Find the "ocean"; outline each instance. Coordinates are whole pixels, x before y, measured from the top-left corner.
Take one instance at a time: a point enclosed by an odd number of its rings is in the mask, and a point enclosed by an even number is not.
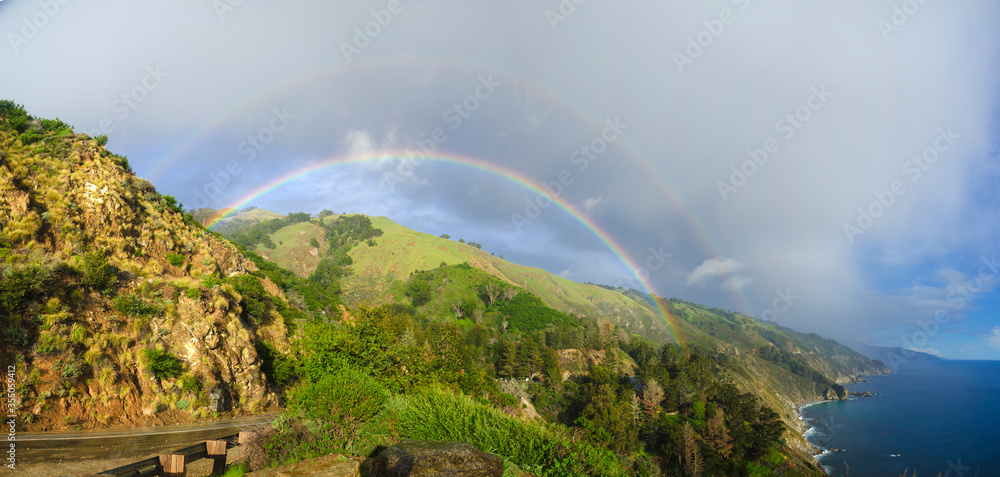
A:
[[[906,362],[892,375],[870,377],[870,382],[847,385],[848,391],[880,394],[873,397],[851,397],[850,401],[824,402],[800,408],[800,417],[813,427],[805,436],[814,446],[829,449],[817,458],[831,476],[842,477],[848,475],[857,477],[880,476],[900,476],[907,468],[909,477],[916,471],[918,477],[995,477],[1000,476],[1000,361],[949,361]]]

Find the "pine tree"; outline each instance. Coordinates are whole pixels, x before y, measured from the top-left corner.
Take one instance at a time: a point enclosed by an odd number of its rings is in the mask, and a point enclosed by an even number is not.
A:
[[[702,463],[698,447],[697,437],[693,428],[689,422],[686,422],[683,429],[684,449],[684,469],[686,474],[692,477],[700,477],[702,470]]]
[[[651,379],[647,382],[643,392],[643,398],[642,403],[647,413],[651,418],[655,418],[659,413],[661,408],[660,403],[664,397],[664,393],[663,389],[655,379]]]
[[[499,349],[497,365],[497,375],[501,377],[513,377],[516,365],[516,346],[510,342],[505,340],[499,344]]]
[[[705,439],[707,444],[714,450],[723,457],[728,458],[732,451],[732,444],[728,430],[725,425],[725,417],[723,409],[716,407],[714,413],[707,419],[706,426]]]

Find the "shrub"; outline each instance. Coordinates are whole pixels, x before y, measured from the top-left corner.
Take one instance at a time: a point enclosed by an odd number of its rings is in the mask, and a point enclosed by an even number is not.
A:
[[[180,399],[175,403],[175,407],[180,410],[187,410],[190,406],[190,404],[188,400],[184,399]]]
[[[43,355],[53,355],[65,349],[66,345],[66,341],[60,336],[54,333],[45,332],[40,335],[36,344],[36,353]]]
[[[231,282],[234,287],[241,297],[240,305],[243,311],[241,317],[251,323],[256,324],[264,322],[268,315],[270,298],[259,279],[251,275],[243,275],[232,278]]]
[[[175,356],[171,353],[166,351],[149,348],[144,351],[144,356],[149,367],[157,378],[162,379],[172,378],[178,376],[182,369],[182,362]]]
[[[267,343],[259,340],[255,342],[255,348],[261,361],[261,371],[272,384],[283,387],[288,384],[298,376],[298,365],[294,360],[279,353],[274,347]]]
[[[182,376],[179,381],[182,389],[187,392],[194,392],[196,393],[201,390],[201,385],[197,379],[194,375],[189,373]]]
[[[5,327],[3,331],[4,336],[8,343],[15,348],[27,348],[31,342],[31,335],[28,330],[20,326],[12,326],[10,327]]]
[[[185,259],[183,255],[170,252],[166,254],[167,261],[171,265],[176,267],[180,266],[184,263]]]
[[[423,279],[415,279],[410,282],[405,291],[406,296],[410,298],[413,306],[421,306],[429,302],[432,297],[431,286],[429,282]]]
[[[309,242],[310,246],[318,248],[320,244],[319,244],[318,240],[314,237],[312,238],[311,238]]]
[[[97,145],[102,147],[106,145],[109,139],[107,135],[98,135],[93,138],[97,141]]]
[[[194,299],[196,300],[201,298],[202,294],[202,293],[201,289],[197,288],[190,288],[186,290],[186,296],[189,298]]]
[[[96,251],[83,255],[83,276],[81,282],[84,286],[90,287],[102,292],[106,292],[117,283],[117,269],[109,264],[104,251]]]
[[[80,379],[86,372],[88,367],[86,363],[74,355],[72,354],[64,358],[57,360],[52,369],[60,374],[59,375],[70,383],[74,383]]]
[[[162,313],[162,308],[145,302],[138,294],[132,294],[116,296],[112,301],[115,310],[128,316],[133,317],[154,316]]]
[[[332,423],[342,421],[348,418],[364,421],[376,415],[389,397],[389,391],[373,377],[351,368],[341,368],[338,372],[324,376],[320,380],[312,382],[295,392],[289,404],[290,409],[301,413],[307,418]]]
[[[29,265],[21,268],[7,268],[0,270],[0,309],[5,308],[11,312],[22,307],[26,303],[39,296],[44,292],[44,288],[50,281],[51,275],[47,269],[38,265]]]

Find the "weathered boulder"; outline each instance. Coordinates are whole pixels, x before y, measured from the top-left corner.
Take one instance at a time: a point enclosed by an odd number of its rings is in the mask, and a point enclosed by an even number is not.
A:
[[[279,477],[360,477],[360,463],[356,460],[341,461],[339,457],[335,455],[329,455],[323,457],[307,460],[276,469],[275,474]]]
[[[384,450],[374,458],[370,475],[374,477],[427,477],[431,476],[478,477],[500,477],[503,473],[503,461],[500,457],[480,451],[468,443],[436,441],[421,441],[405,440]]]

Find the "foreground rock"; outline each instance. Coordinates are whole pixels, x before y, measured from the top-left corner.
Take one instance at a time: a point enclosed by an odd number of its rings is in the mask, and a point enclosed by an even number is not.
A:
[[[437,441],[421,441],[405,440],[384,450],[373,460],[371,477],[414,477],[437,476],[500,477],[503,473],[503,461],[500,457],[482,452],[468,443],[461,443]]]
[[[277,469],[276,474],[279,477],[360,477],[360,465],[358,461],[354,460],[341,461],[339,457],[334,455],[330,455],[319,458],[307,460]]]

